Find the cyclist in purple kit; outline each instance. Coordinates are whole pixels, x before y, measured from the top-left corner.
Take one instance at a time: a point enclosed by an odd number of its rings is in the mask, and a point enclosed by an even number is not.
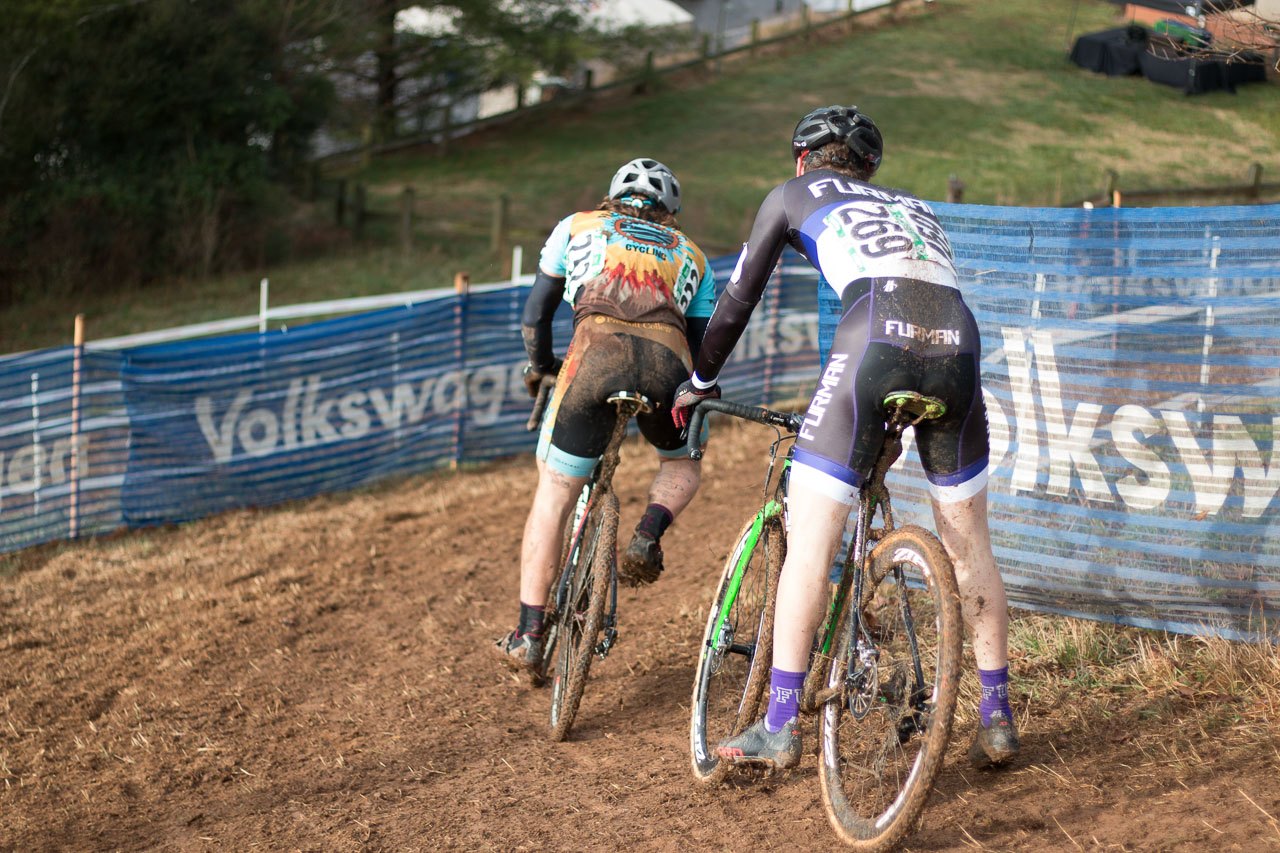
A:
[[[681,206],[680,187],[675,175],[659,161],[640,157],[620,167],[598,209],[570,214],[555,227],[542,250],[539,268],[523,311],[522,331],[529,359],[524,378],[532,396],[545,375],[557,376],[555,390],[547,406],[537,450],[538,485],[524,528],[520,569],[519,624],[493,646],[501,662],[516,670],[535,671],[541,659],[546,597],[558,567],[565,525],[577,498],[606,446],[617,414],[606,398],[616,390],[638,391],[650,399],[655,410],[635,417],[642,435],[659,452],[660,464],[649,491],[647,508],[619,562],[619,579],[631,587],[655,581],[663,568],[662,534],[695,495],[700,482],[700,463],[688,458],[686,437],[668,414],[678,384],[687,379],[715,300],[715,281],[705,254],[679,230],[675,217]],[[563,362],[554,356],[550,322],[562,298],[574,307],[574,332]]]
[[[941,399],[948,406],[944,417],[915,426],[917,446],[929,484],[936,527],[956,570],[965,622],[970,629],[981,683],[980,724],[968,757],[978,768],[1006,764],[1020,746],[1008,700],[1007,607],[1003,583],[993,556],[987,519],[988,431],[980,378],[980,343],[975,319],[963,300],[947,235],[929,206],[913,195],[868,184],[880,165],[884,141],[874,123],[854,107],[829,106],[812,111],[798,123],[791,141],[797,176],[776,187],[762,203],[731,278],[714,311],[691,378],[680,386],[672,405],[675,421],[683,427],[698,400],[720,396],[716,378],[739,338],[785,245],[791,245],[816,267],[841,300],[841,316],[824,369],[795,444],[788,500],[789,542],[778,591],[769,704],[765,717],[717,749],[723,760],[788,768],[800,763],[799,695],[828,588],[828,576],[851,508],[869,474],[884,435],[884,396],[892,390],[912,390]]]

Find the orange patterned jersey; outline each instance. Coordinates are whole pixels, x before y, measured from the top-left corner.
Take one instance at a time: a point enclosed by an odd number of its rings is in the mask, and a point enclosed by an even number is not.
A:
[[[545,273],[565,279],[565,299],[573,306],[576,319],[589,314],[601,314],[632,322],[658,322],[685,328],[684,317],[710,317],[715,301],[714,278],[705,254],[679,230],[608,210],[574,213],[558,223],[541,251],[540,266]]]

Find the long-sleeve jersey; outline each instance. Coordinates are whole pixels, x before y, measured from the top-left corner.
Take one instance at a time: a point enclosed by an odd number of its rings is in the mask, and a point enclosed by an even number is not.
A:
[[[766,197],[757,214],[749,240],[744,245],[728,285],[718,301],[696,363],[696,377],[704,387],[716,378],[742,333],[786,244],[792,246],[819,270],[827,283],[840,297],[851,283],[861,280],[894,277],[958,288],[952,250],[942,226],[928,204],[908,193],[879,187],[821,168],[780,184]]]

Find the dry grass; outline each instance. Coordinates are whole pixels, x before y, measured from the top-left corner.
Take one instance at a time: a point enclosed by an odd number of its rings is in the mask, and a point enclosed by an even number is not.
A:
[[[1280,758],[1280,656],[1271,644],[1239,642],[1213,637],[1187,636],[1015,610],[1010,639],[1013,700],[1022,730],[1035,731],[1042,720],[1051,721],[1052,730],[1072,732],[1085,739],[1098,739],[1135,746],[1155,763],[1193,767],[1203,764],[1193,745],[1211,739],[1222,753],[1261,749]],[[962,686],[961,716],[977,708],[977,678],[968,678]]]

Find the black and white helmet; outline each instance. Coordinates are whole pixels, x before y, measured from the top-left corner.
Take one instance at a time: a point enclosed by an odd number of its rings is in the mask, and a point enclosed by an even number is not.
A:
[[[859,112],[856,106],[843,107],[834,105],[813,110],[801,119],[795,128],[792,141],[792,158],[800,157],[803,152],[815,150],[833,142],[843,142],[854,157],[855,164],[862,166],[868,178],[880,167],[883,151],[883,141],[880,131],[869,117]]]
[[[678,213],[681,206],[680,187],[678,180],[668,167],[655,160],[647,158],[637,158],[622,166],[612,178],[609,189],[609,198],[616,199],[629,194],[639,194],[652,198],[672,214]]]

